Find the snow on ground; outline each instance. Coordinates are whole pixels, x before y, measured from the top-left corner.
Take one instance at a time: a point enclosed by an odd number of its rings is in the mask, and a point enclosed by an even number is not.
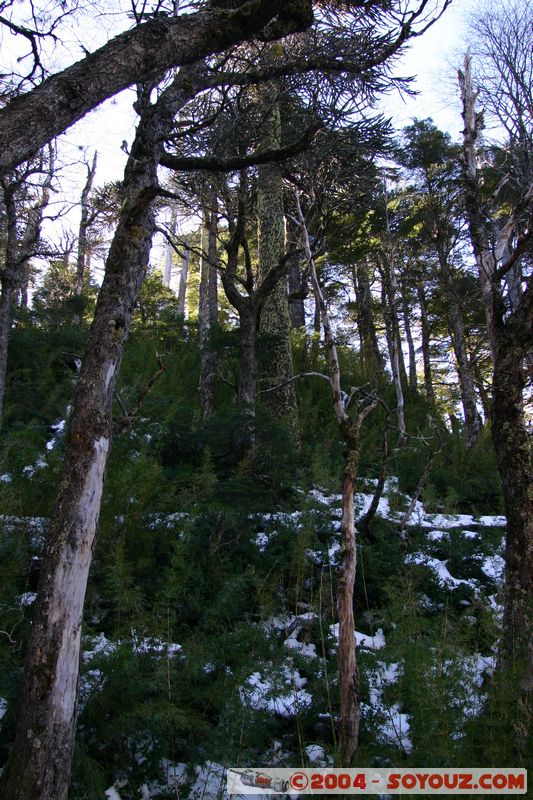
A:
[[[374,634],[368,634],[355,631],[355,637],[357,646],[371,650],[382,649],[385,645],[385,639],[382,628],[378,628]],[[339,638],[339,623],[330,626],[330,633],[338,640]]]
[[[4,698],[0,697],[0,720],[3,718],[7,711],[7,702]]]
[[[301,677],[299,671],[285,664],[281,670],[276,670],[275,674],[264,675],[259,671],[252,673],[240,691],[242,701],[256,710],[267,711],[286,717],[294,716],[312,704],[312,697],[304,688],[307,684],[307,679]]]
[[[462,579],[454,578],[450,573],[446,565],[448,561],[442,561],[425,553],[419,552],[406,555],[405,563],[408,564],[425,566],[434,572],[440,586],[450,589],[455,589],[459,586],[464,585],[476,590],[479,588],[479,582],[475,579]]]

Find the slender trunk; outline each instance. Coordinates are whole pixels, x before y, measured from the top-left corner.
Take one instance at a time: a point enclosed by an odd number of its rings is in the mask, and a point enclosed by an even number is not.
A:
[[[165,263],[163,277],[163,284],[168,287],[170,286],[172,275],[172,263],[174,250],[169,241],[167,241],[165,251]],[[175,236],[177,227],[177,209],[173,206],[171,209],[169,223],[169,234],[171,237]]]
[[[405,404],[403,391],[405,364],[402,371],[403,355],[401,347],[400,332],[396,305],[397,299],[397,282],[394,267],[388,258],[384,258],[382,272],[383,290],[385,303],[384,312],[388,334],[388,340],[390,351],[391,368],[396,397],[396,410],[398,422],[399,439],[398,443],[401,447],[406,441]]]
[[[357,748],[360,718],[359,677],[357,665],[353,601],[357,562],[356,551],[356,531],[354,513],[354,493],[360,457],[360,430],[365,419],[376,407],[378,402],[373,402],[364,408],[353,422],[348,416],[342,391],[339,359],[329,315],[319,281],[298,193],[296,193],[296,203],[304,247],[317,306],[320,311],[328,357],[333,405],[340,432],[347,448],[344,472],[341,527],[341,560],[337,588],[337,607],[339,623],[339,647],[338,651],[340,691],[339,748],[339,764],[344,767],[350,767]]]
[[[357,268],[352,266],[352,277],[356,299],[357,309],[357,319],[363,365],[368,367],[372,373],[376,372],[381,373],[385,370],[385,361],[379,347],[374,317],[372,295],[367,264],[361,263]]]
[[[305,328],[305,323],[304,288],[302,285],[302,276],[300,263],[301,259],[299,252],[295,252],[289,260],[288,267],[289,295],[299,295],[290,299],[290,315],[291,327],[294,329]],[[293,221],[288,219],[287,222],[287,245],[289,250],[296,250],[298,246],[298,234]]]
[[[346,425],[343,432],[348,451],[345,464],[342,498],[342,511],[340,535],[340,557],[341,561],[337,584],[337,608],[339,623],[339,647],[338,651],[340,680],[339,758],[340,766],[350,767],[357,748],[360,720],[359,678],[355,647],[354,592],[357,562],[356,545],[356,532],[354,514],[354,494],[360,454],[358,430],[352,424]]]
[[[178,312],[183,318],[185,317],[186,297],[186,293],[189,267],[190,251],[188,247],[185,247],[182,257],[178,295]]]
[[[421,317],[421,330],[422,348],[424,372],[424,383],[427,402],[433,408],[435,405],[435,397],[433,383],[430,350],[430,329],[427,310],[427,303],[423,287],[419,285],[417,291]]]
[[[371,532],[371,524],[378,510],[380,501],[384,491],[388,467],[390,452],[388,442],[387,429],[384,429],[382,437],[382,460],[376,486],[369,509],[359,524],[361,529],[367,533]]]
[[[266,390],[277,385],[281,388],[265,393],[264,401],[276,419],[286,421],[292,426],[296,426],[297,418],[296,397],[294,383],[290,381],[293,375],[287,279],[283,274],[263,304],[260,317],[260,332],[270,338],[268,345],[268,358],[263,362],[262,377]],[[282,171],[278,164],[270,164],[259,167],[257,188],[258,238],[260,273],[263,279],[281,261],[285,252],[285,224]],[[262,130],[262,145],[266,150],[281,147],[281,116],[278,102],[271,102],[277,90],[276,85],[268,84],[259,92],[262,109],[270,109]]]
[[[0,421],[2,418],[7,368],[8,342],[12,316],[12,305],[14,294],[14,289],[7,281],[1,280],[0,303]]]
[[[401,282],[401,291],[400,289],[404,326],[408,345],[409,357],[409,388],[416,392],[417,386],[416,352],[411,329],[411,325],[409,301],[405,282]]]
[[[448,308],[448,326],[456,363],[465,423],[466,444],[467,448],[473,447],[477,440],[480,430],[480,419],[478,413],[474,379],[467,351],[463,319],[450,267],[448,263],[447,254],[439,247],[438,254],[441,277]]]
[[[239,310],[240,322],[240,334],[239,383],[237,401],[239,407],[243,413],[243,429],[240,444],[241,451],[245,453],[255,446],[255,427],[257,384],[256,339],[257,315],[252,305],[248,303]]]
[[[107,260],[104,280],[100,291],[75,393],[65,446],[65,455],[56,504],[47,538],[31,635],[26,656],[20,713],[15,745],[1,779],[2,797],[6,800],[65,800],[68,790],[76,724],[81,630],[85,592],[99,516],[104,476],[111,436],[111,407],[115,384],[136,300],[147,266],[155,224],[153,204],[158,189],[157,168],[165,135],[170,131],[175,112],[193,90],[194,67],[183,70],[163,93],[155,106],[148,106],[143,112],[125,171],[123,209]]]
[[[202,231],[202,250],[206,247],[206,257],[202,256],[200,267],[199,308],[199,337],[201,365],[200,370],[200,400],[202,416],[205,420],[214,413],[215,407],[214,389],[215,385],[216,355],[212,348],[211,341],[212,328],[217,320],[217,298],[216,267],[211,263],[216,257],[216,213],[205,210]]]
[[[76,267],[76,273],[75,294],[78,295],[82,294],[84,283],[87,279],[88,231],[91,225],[89,199],[93,184],[96,171],[97,161],[97,152],[95,151],[92,164],[88,171],[87,179],[81,194],[81,216],[78,237],[78,243]]]

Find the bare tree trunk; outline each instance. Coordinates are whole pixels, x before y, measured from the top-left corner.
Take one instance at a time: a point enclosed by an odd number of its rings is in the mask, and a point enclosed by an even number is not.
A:
[[[302,275],[300,263],[301,259],[300,253],[295,252],[289,260],[288,268],[289,290],[289,296],[294,294],[299,296],[290,299],[290,317],[291,325],[292,329],[305,328],[305,317],[304,294],[305,288],[302,284]],[[287,228],[287,245],[289,250],[297,250],[298,233],[295,229],[295,223],[288,218],[286,222]]]
[[[435,405],[435,397],[433,383],[430,350],[430,331],[427,310],[427,304],[424,290],[422,286],[418,285],[417,292],[421,316],[421,330],[422,348],[424,371],[424,383],[427,402],[433,408]]]
[[[368,365],[372,373],[376,371],[382,374],[385,368],[385,360],[379,348],[374,316],[371,288],[368,272],[368,264],[362,262],[358,267],[352,266],[352,276],[357,306],[357,319],[363,365]]]
[[[190,256],[190,252],[189,248],[185,246],[182,257],[178,295],[178,304],[177,308],[178,312],[183,318],[185,317],[186,295],[189,265]]]
[[[247,308],[240,311],[240,333],[239,384],[237,402],[244,415],[243,432],[241,443],[242,453],[247,452],[255,446],[255,428],[257,384],[256,339],[257,317],[252,308]]]
[[[145,274],[155,226],[153,203],[158,191],[157,168],[165,136],[170,131],[177,108],[194,92],[194,66],[183,70],[162,94],[155,106],[150,106],[147,97],[125,172],[123,209],[107,260],[104,280],[100,291],[75,393],[65,446],[65,455],[56,504],[47,538],[31,635],[26,656],[20,713],[15,746],[1,779],[2,797],[6,800],[65,800],[68,790],[76,724],[81,630],[86,585],[98,523],[105,468],[111,439],[112,401],[116,379],[137,296]]]
[[[279,385],[279,388],[265,393],[265,402],[276,419],[286,421],[293,427],[297,422],[297,410],[294,384],[291,380],[293,375],[287,278],[284,274],[265,301],[260,314],[260,331],[270,337],[267,360],[262,369],[262,376],[266,390]],[[285,223],[282,170],[278,164],[270,164],[259,167],[257,188],[258,240],[260,272],[263,277],[283,258],[285,251]],[[263,124],[261,145],[266,149],[275,149],[281,147],[281,116],[278,101],[272,102],[272,97],[276,97],[277,88],[275,84],[268,84],[261,88],[261,107],[268,110],[268,115]]]
[[[439,246],[438,254],[441,277],[448,307],[448,326],[455,357],[465,422],[466,444],[467,448],[473,447],[477,440],[480,430],[480,421],[477,407],[475,385],[466,345],[463,319],[450,267],[448,262],[446,253]]]
[[[172,275],[172,263],[174,250],[170,242],[167,240],[165,251],[165,263],[163,277],[163,284],[168,287],[170,286]],[[169,234],[172,238],[176,234],[177,222],[177,209],[173,206],[171,209],[169,223]]]
[[[88,231],[92,222],[90,215],[89,199],[93,184],[96,171],[97,161],[97,151],[95,151],[93,158],[92,164],[88,169],[87,179],[81,194],[81,217],[78,236],[78,243],[76,269],[76,275],[75,294],[79,296],[83,292],[84,282],[87,278],[88,235]]]
[[[342,503],[340,565],[337,589],[337,607],[339,623],[339,648],[338,652],[340,685],[339,754],[340,766],[350,767],[357,748],[360,719],[359,679],[356,654],[355,627],[353,601],[357,562],[356,549],[356,533],[354,511],[354,493],[360,457],[360,433],[364,419],[378,406],[375,401],[366,406],[353,422],[348,415],[341,386],[340,366],[335,341],[325,300],[319,283],[307,229],[298,193],[296,193],[296,201],[303,242],[317,305],[320,311],[330,368],[330,382],[334,409],[340,432],[346,444],[347,450],[344,472]]]
[[[411,329],[411,324],[409,302],[405,281],[401,281],[401,291],[400,289],[404,325],[409,353],[409,388],[416,392],[417,387],[416,351]]]
[[[215,408],[215,399],[214,395],[216,364],[216,355],[212,348],[211,341],[212,328],[217,322],[217,304],[216,239],[217,217],[214,210],[205,210],[204,215],[202,233],[202,250],[206,249],[206,257],[202,256],[200,268],[201,275],[199,293],[199,337],[201,366],[200,371],[200,401],[203,419],[213,415]]]
[[[12,314],[12,306],[14,295],[14,290],[12,286],[6,279],[1,281],[0,302],[0,421],[2,418],[7,368],[8,345]]]
[[[384,291],[385,302],[384,313],[387,320],[388,317],[388,324],[391,367],[396,397],[396,410],[398,422],[399,439],[398,443],[401,447],[406,440],[405,403],[404,399],[403,386],[406,378],[401,345],[400,332],[397,308],[398,295],[396,274],[392,260],[388,255],[383,258],[383,267],[381,271]]]

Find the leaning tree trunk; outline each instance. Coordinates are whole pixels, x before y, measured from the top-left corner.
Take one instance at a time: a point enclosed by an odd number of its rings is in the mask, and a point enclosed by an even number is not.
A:
[[[268,359],[263,360],[262,377],[266,390],[279,385],[279,388],[265,393],[265,402],[276,419],[286,421],[293,427],[297,421],[297,411],[294,384],[291,380],[293,373],[287,279],[285,274],[277,283],[263,305],[260,318],[260,332],[270,337],[268,348]],[[285,225],[282,170],[278,164],[269,164],[260,167],[258,172],[257,195],[259,254],[260,273],[263,278],[280,262],[285,252]],[[275,92],[277,87],[267,84],[261,92],[261,106],[270,110],[263,126],[262,147],[266,149],[275,149],[281,147],[281,116],[278,102],[272,104],[272,97],[267,94],[268,87]]]
[[[47,538],[32,629],[25,662],[20,714],[15,745],[1,780],[2,800],[65,800],[68,791],[76,725],[81,631],[85,592],[98,523],[105,469],[111,440],[112,401],[116,379],[137,296],[145,274],[155,226],[153,203],[158,190],[157,169],[164,139],[170,130],[176,110],[193,92],[193,67],[180,73],[154,106],[145,105],[125,172],[123,209],[107,260],[104,280],[100,291],[75,393],[65,447],[65,455],[56,504]]]

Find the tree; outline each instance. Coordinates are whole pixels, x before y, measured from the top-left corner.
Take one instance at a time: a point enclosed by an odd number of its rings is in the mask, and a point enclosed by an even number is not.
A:
[[[531,170],[526,159],[526,171],[517,172],[514,152],[528,136],[526,119],[532,104],[531,83],[524,83],[521,60],[525,60],[531,73],[530,29],[521,26],[523,9],[520,4],[509,9],[499,6],[498,13],[484,18],[482,24],[492,35],[483,46],[490,44],[485,63],[490,71],[502,70],[502,80],[510,86],[512,102],[499,104],[494,109],[511,135],[503,147],[508,156],[508,168],[491,197],[487,198],[484,190],[483,175],[478,166],[484,115],[476,110],[478,96],[473,87],[472,60],[468,55],[459,77],[463,106],[464,131],[463,154],[463,189],[472,245],[480,277],[494,365],[491,410],[491,428],[502,484],[507,522],[506,549],[506,588],[501,659],[501,667],[517,670],[516,691],[511,713],[514,729],[516,755],[521,759],[530,732],[533,707],[533,520],[533,470],[524,413],[524,360],[530,347],[533,318],[533,277],[525,271],[531,268],[531,244],[533,233],[533,189]],[[512,271],[519,267],[523,270],[517,297],[512,298],[508,281]]]
[[[305,218],[302,210],[299,193],[296,192],[296,203],[304,250],[315,295],[320,310],[330,371],[329,379],[332,395],[334,411],[341,436],[346,446],[346,452],[343,476],[341,530],[341,565],[339,570],[337,594],[337,607],[339,623],[339,667],[340,689],[339,752],[340,766],[350,767],[357,747],[360,721],[359,676],[356,656],[354,610],[354,589],[357,563],[354,494],[359,465],[361,428],[367,416],[376,409],[378,404],[375,398],[363,403],[355,418],[351,419],[348,412],[348,406],[352,396],[342,391],[339,358],[329,314],[318,278]]]

